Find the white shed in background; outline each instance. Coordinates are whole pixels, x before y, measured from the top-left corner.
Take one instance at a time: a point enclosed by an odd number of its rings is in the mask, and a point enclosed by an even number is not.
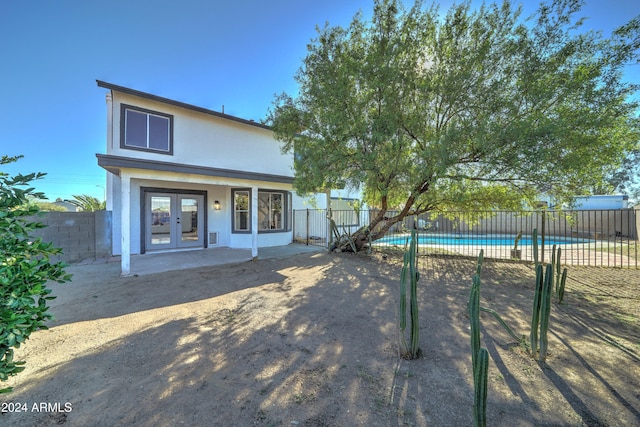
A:
[[[611,210],[624,209],[628,208],[628,195],[592,195],[594,196],[576,197],[575,210]]]

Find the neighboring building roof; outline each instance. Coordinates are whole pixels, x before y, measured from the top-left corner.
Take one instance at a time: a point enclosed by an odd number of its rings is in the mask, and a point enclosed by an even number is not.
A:
[[[168,104],[220,118],[230,120],[244,124],[264,129],[271,130],[271,127],[258,122],[237,117],[201,107],[162,97],[144,92],[132,89],[106,82],[100,80],[96,80],[98,86],[115,91],[148,99]]]

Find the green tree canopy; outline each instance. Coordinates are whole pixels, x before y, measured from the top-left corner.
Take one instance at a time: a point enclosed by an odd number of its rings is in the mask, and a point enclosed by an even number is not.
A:
[[[78,207],[82,211],[87,212],[91,212],[98,211],[106,209],[106,201],[101,201],[95,197],[88,195],[85,194],[81,195],[73,195],[73,199],[68,202]]]
[[[284,93],[276,99],[268,120],[285,151],[295,151],[295,188],[303,194],[342,185],[363,186],[368,203],[381,209],[368,226],[356,232],[358,248],[368,239],[369,230],[376,230],[371,237],[378,238],[394,223],[411,214],[450,208],[463,209],[518,208],[533,202],[541,192],[564,201],[601,183],[636,145],[640,137],[638,102],[629,98],[639,87],[622,81],[623,66],[639,59],[640,15],[605,39],[600,32],[581,31],[582,20],[576,17],[583,3],[577,0],[558,0],[541,6],[534,16],[525,20],[509,0],[472,10],[469,2],[454,6],[443,16],[435,6],[426,9],[420,1],[407,11],[395,0],[375,0],[372,21],[365,21],[358,13],[348,28],[325,26],[311,43],[296,77],[300,92],[295,98]],[[401,211],[390,218],[385,215],[391,207]]]
[[[631,152],[622,163],[621,167],[611,173],[607,180],[608,187],[600,188],[595,189],[597,193],[604,194],[608,191],[613,192],[620,192],[629,196],[631,205],[637,205],[640,201],[640,147]]]
[[[35,197],[28,197],[27,202],[28,204],[32,204],[38,207],[40,212],[64,212],[68,210],[65,207],[54,204],[56,203],[41,200]]]

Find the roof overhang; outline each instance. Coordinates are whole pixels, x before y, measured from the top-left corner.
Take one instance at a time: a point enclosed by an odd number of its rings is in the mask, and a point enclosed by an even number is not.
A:
[[[192,165],[143,159],[136,159],[118,156],[102,154],[96,154],[98,161],[98,165],[111,173],[120,176],[120,169],[135,169],[164,172],[199,175],[205,176],[226,178],[269,182],[278,183],[293,184],[294,178],[290,176],[278,175],[255,172],[234,170]]]
[[[175,106],[189,110],[232,121],[243,124],[268,130],[272,130],[271,127],[255,121],[244,119],[201,107],[196,106],[167,98],[162,97],[148,93],[113,84],[99,80],[96,80],[98,86],[104,88],[114,91],[139,97]]]

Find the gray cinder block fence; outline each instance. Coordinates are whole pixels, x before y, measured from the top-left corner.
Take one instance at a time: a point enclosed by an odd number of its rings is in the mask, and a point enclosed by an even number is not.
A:
[[[75,263],[83,261],[109,257],[111,253],[112,243],[112,211],[98,211],[94,212],[44,212],[31,219],[46,225],[46,227],[35,231],[32,237],[41,239],[46,242],[50,242],[63,250],[63,254],[52,261],[63,261],[69,263]]]

